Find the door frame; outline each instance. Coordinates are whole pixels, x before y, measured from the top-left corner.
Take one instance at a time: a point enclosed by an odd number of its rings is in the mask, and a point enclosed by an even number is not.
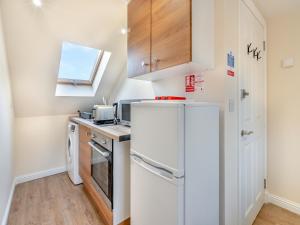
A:
[[[240,191],[241,189],[240,176],[241,172],[240,161],[240,151],[242,145],[240,135],[240,131],[242,130],[241,121],[241,103],[240,99],[241,81],[240,77],[241,73],[240,66],[238,69],[238,91],[237,89],[238,97],[237,95],[238,103],[238,130],[237,134],[238,138],[238,191],[237,195],[238,201],[238,220],[241,224],[241,207],[240,203],[241,199],[241,195]],[[242,4],[245,4],[260,23],[264,28],[264,40],[267,41],[267,24],[264,18],[260,12],[257,8],[252,0],[239,0],[239,25],[238,29],[239,35],[239,44],[238,48],[239,56],[239,60],[241,60],[241,54],[244,50],[241,46],[241,29],[240,31],[241,23],[241,10]],[[267,124],[267,46],[265,49],[265,57],[264,80],[265,84],[264,89],[264,104],[265,108],[264,113],[264,144],[265,142],[264,151],[265,158],[264,171],[264,176],[267,181]],[[266,189],[265,192],[266,194]]]

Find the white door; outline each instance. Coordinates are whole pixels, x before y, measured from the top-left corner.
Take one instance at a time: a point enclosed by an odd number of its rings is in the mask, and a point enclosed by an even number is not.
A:
[[[146,163],[141,159],[131,155],[131,194],[131,218],[131,225],[184,225],[184,178],[177,179],[159,168],[157,168]]]
[[[247,5],[241,0],[240,17],[240,96],[240,149],[239,153],[240,157],[239,175],[240,185],[240,225],[251,225],[261,208],[264,202],[265,159],[266,139],[265,135],[266,127],[266,97],[265,92],[266,72],[265,68],[266,56],[264,48],[265,32],[265,26]]]
[[[131,154],[136,154],[142,157],[149,162],[170,171],[175,175],[179,177],[183,176],[184,172],[184,104],[178,103],[137,103],[132,105],[131,114]]]

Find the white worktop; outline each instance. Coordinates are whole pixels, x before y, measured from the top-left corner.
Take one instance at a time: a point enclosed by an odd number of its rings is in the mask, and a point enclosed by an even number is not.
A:
[[[131,131],[130,127],[125,126],[121,125],[98,125],[94,124],[93,120],[90,120],[77,117],[71,117],[70,120],[74,122],[90,128],[91,129],[104,135],[116,141],[120,141],[119,142],[130,140],[130,137]]]

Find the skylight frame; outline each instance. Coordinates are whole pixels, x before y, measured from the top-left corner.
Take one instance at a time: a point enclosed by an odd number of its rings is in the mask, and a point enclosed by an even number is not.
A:
[[[63,78],[59,78],[58,76],[57,83],[57,84],[61,84],[72,85],[76,86],[77,85],[83,85],[92,86],[96,76],[104,54],[104,51],[100,49],[97,57],[96,62],[94,65],[94,67],[90,75],[90,79],[88,80],[71,79]]]

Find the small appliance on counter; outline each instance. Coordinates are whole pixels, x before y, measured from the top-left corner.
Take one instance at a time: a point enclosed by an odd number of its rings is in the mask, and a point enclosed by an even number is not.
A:
[[[106,124],[113,124],[114,122],[114,106],[108,105],[94,105],[93,109],[93,113],[92,117],[94,118],[94,123],[99,125]]]
[[[114,125],[117,125],[118,124],[120,120],[118,118],[118,104],[119,106],[118,102],[114,103],[113,102],[114,112]]]
[[[93,117],[92,112],[82,112],[78,110],[79,117],[85,119],[93,119]]]
[[[130,127],[131,117],[131,103],[136,102],[146,101],[149,100],[154,100],[152,99],[131,99],[129,100],[120,100],[118,104],[119,117],[120,123],[121,125],[128,126]]]

